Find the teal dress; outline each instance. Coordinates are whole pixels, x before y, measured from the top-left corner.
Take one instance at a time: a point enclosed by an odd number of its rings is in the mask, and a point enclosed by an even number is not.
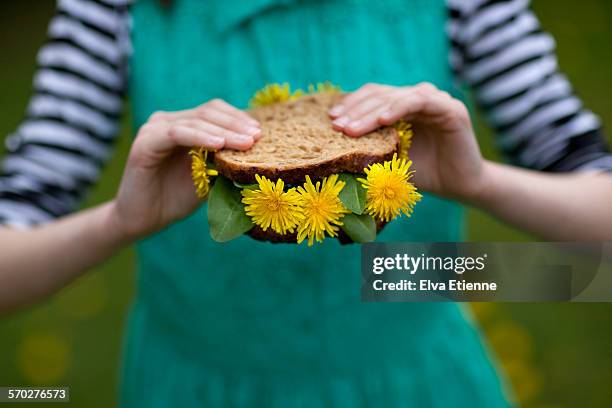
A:
[[[360,295],[359,245],[342,246],[333,238],[315,246],[261,243],[246,236],[222,245],[209,238],[205,204],[196,213],[138,244],[138,290],[129,321],[122,380],[122,405],[126,407],[311,407],[500,407],[508,405],[499,378],[475,327],[455,303],[361,303]],[[142,125],[153,111],[191,108],[213,98],[222,98],[243,109],[253,92],[268,82],[287,82],[297,87],[328,80],[349,91],[369,82],[403,85],[429,81],[450,92],[455,92],[448,62],[448,45],[444,30],[448,12],[442,0],[395,0],[373,1],[345,0],[175,0],[168,10],[156,0],[139,0],[133,8],[133,54],[130,70],[130,93],[136,127]],[[394,222],[379,236],[379,241],[457,241],[462,239],[462,209],[456,204],[426,195],[411,219]]]

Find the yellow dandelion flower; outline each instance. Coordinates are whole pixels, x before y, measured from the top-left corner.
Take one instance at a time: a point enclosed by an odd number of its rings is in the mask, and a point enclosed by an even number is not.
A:
[[[196,194],[201,198],[205,198],[208,194],[210,190],[210,177],[219,175],[216,170],[208,168],[206,163],[208,151],[202,147],[197,149],[191,149],[189,153],[192,158],[191,170],[192,172],[192,177],[196,190]]]
[[[280,84],[267,84],[265,87],[257,91],[251,99],[249,103],[250,107],[256,107],[269,105],[281,102],[294,100],[302,96],[303,92],[304,91],[298,90],[292,93],[288,83]]]
[[[327,81],[322,83],[310,84],[308,87],[308,93],[312,94],[317,93],[322,93],[329,92],[333,93],[340,92],[341,90],[340,86],[335,85],[330,82],[331,81]]]
[[[338,175],[332,175],[315,184],[312,183],[310,177],[306,175],[306,184],[297,188],[301,196],[301,202],[304,217],[301,221],[298,227],[297,243],[301,243],[306,238],[308,238],[308,246],[313,245],[314,241],[322,242],[326,233],[332,237],[337,236],[338,226],[342,225],[341,219],[345,214],[349,212],[342,204],[338,196],[345,184],[343,181],[338,181]]]
[[[401,121],[396,122],[393,126],[397,131],[400,143],[399,144],[399,157],[404,159],[408,159],[408,151],[411,146],[413,134],[412,128],[411,124],[403,120],[399,120]]]
[[[293,232],[298,223],[303,217],[302,211],[300,203],[301,197],[294,187],[284,192],[284,182],[279,178],[275,184],[267,178],[256,175],[256,179],[259,185],[259,189],[252,189],[246,188],[242,190],[243,197],[242,201],[245,205],[245,211],[255,224],[259,226],[265,231],[270,227],[276,232],[283,235],[289,232]]]
[[[417,191],[415,186],[409,181],[415,171],[409,171],[412,162],[402,158],[398,159],[395,153],[393,159],[382,164],[378,163],[371,165],[364,170],[366,174],[366,179],[360,178],[358,179],[367,190],[366,199],[366,212],[380,220],[390,221],[403,213],[409,217],[412,213],[414,206],[422,197]]]

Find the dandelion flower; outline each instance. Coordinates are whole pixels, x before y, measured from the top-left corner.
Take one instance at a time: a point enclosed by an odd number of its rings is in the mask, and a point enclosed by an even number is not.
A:
[[[399,139],[399,157],[404,159],[408,159],[408,151],[411,146],[413,133],[411,124],[401,119],[392,126],[396,129]]]
[[[259,226],[265,231],[271,227],[273,231],[283,235],[289,232],[293,232],[298,223],[303,217],[300,203],[301,197],[294,187],[284,192],[284,182],[279,178],[275,184],[264,176],[255,175],[259,186],[258,190],[246,188],[242,190],[243,197],[242,201],[245,205],[245,211],[255,224]]]
[[[191,149],[189,153],[192,158],[191,170],[192,172],[192,177],[198,198],[206,198],[210,190],[210,177],[219,175],[217,171],[213,169],[209,169],[206,163],[208,151],[202,147],[197,149]]]
[[[308,85],[308,94],[323,93],[329,92],[332,93],[336,93],[341,91],[340,87],[331,83],[330,81],[322,82]]]
[[[403,213],[409,217],[412,213],[414,206],[422,197],[417,191],[415,186],[409,181],[414,172],[409,170],[412,162],[402,158],[398,159],[395,153],[393,159],[382,164],[378,163],[371,165],[364,170],[366,174],[366,179],[360,178],[358,179],[367,190],[366,199],[366,212],[373,216],[379,220],[390,221]]]
[[[289,84],[285,83],[283,84],[269,84],[255,93],[249,103],[251,107],[256,107],[269,105],[281,102],[294,100],[300,97],[303,93],[300,89],[292,93]]]
[[[297,188],[301,196],[301,202],[304,217],[299,224],[297,232],[297,242],[301,243],[304,239],[308,238],[308,246],[313,245],[314,241],[322,242],[326,233],[330,236],[335,237],[339,228],[342,223],[340,220],[345,214],[349,212],[342,204],[338,196],[345,184],[343,181],[338,181],[338,175],[332,175],[313,185],[309,176],[306,176],[306,184]]]

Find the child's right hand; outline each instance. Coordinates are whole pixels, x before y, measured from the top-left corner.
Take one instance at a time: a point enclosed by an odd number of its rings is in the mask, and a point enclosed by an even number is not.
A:
[[[199,205],[200,201],[196,195],[191,176],[190,164],[191,160],[187,154],[189,147],[202,146],[211,150],[226,148],[245,150],[251,147],[261,136],[260,124],[245,112],[238,109],[221,100],[215,99],[196,108],[177,112],[155,112],[140,129],[132,146],[118,192],[113,204],[113,217],[115,221],[115,227],[120,229],[127,239],[134,239],[144,236],[188,215]]]

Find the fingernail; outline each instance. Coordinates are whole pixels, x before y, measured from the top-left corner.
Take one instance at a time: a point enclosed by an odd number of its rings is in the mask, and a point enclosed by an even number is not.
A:
[[[252,126],[248,126],[250,127],[247,127],[246,132],[248,135],[255,136],[262,131],[261,130],[261,129],[257,127]]]
[[[335,105],[329,112],[329,114],[332,116],[337,116],[341,114],[344,109],[345,108],[341,105]]]
[[[358,120],[357,120],[349,123],[347,127],[354,130],[358,129],[362,124],[362,121]]]
[[[248,121],[249,125],[253,126],[254,127],[260,127],[260,123],[254,119],[249,119]]]
[[[251,142],[253,141],[253,137],[249,135],[246,135],[238,134],[237,137],[241,142]]]
[[[210,137],[209,135],[209,141],[213,144],[220,144],[224,143],[224,139],[221,137],[211,135]]]
[[[350,121],[351,120],[347,117],[342,117],[338,118],[332,122],[335,125],[339,127],[343,127],[349,123]]]
[[[382,120],[383,119],[387,119],[391,118],[392,114],[393,113],[389,110],[386,111],[384,111],[381,115]]]

